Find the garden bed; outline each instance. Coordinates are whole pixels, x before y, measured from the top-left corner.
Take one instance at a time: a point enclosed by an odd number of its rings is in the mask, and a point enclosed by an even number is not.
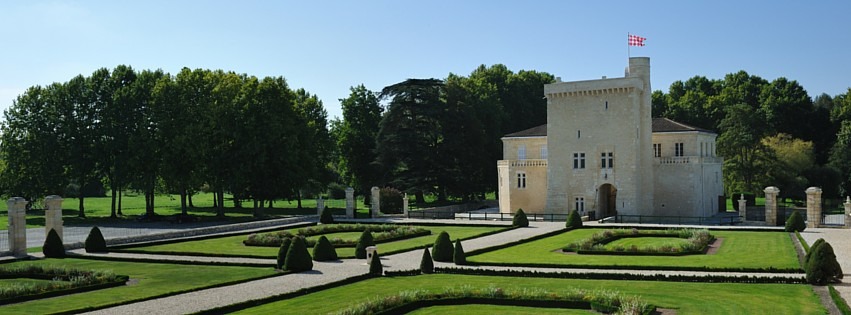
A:
[[[412,226],[402,225],[377,225],[355,224],[326,224],[297,230],[295,234],[288,231],[283,231],[258,234],[250,234],[247,239],[243,241],[243,245],[250,246],[279,247],[284,239],[299,236],[308,237],[326,234],[349,232],[361,232],[368,230],[374,234],[373,237],[375,243],[383,243],[429,235],[432,234],[430,230]],[[350,239],[336,238],[330,238],[329,241],[336,247],[354,247],[357,242],[357,238]],[[315,240],[308,240],[308,246],[314,246]]]
[[[572,242],[561,250],[565,252],[574,252],[578,254],[629,255],[671,255],[675,256],[705,253],[710,244],[714,241],[715,237],[706,230],[687,229],[653,230],[645,231],[634,228],[632,229],[615,229],[605,230],[594,234],[587,238]],[[629,246],[620,245],[608,246],[612,243],[629,238],[673,238],[682,239],[686,241],[670,244],[654,245],[654,242],[634,242]]]
[[[117,275],[110,271],[85,270],[56,266],[20,265],[11,265],[0,268],[0,279],[27,279],[50,280],[48,281],[20,281],[15,284],[0,287],[0,305],[2,305],[75,293],[85,292],[124,285],[129,280],[129,276]]]

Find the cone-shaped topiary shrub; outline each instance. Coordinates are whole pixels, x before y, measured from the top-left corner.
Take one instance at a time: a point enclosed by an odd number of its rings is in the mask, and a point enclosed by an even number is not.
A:
[[[290,245],[291,247],[292,240],[289,238],[283,238],[283,240],[278,252],[277,259],[276,269],[280,269],[283,270],[283,268]]]
[[[433,260],[440,262],[453,262],[453,246],[450,237],[448,233],[443,230],[438,236],[433,246]]]
[[[323,209],[320,215],[320,223],[325,224],[330,224],[334,223],[334,219],[332,215],[330,210],[328,208],[324,208],[326,209]]]
[[[383,267],[380,260],[378,253],[377,252],[372,255],[372,257],[370,263],[369,274],[377,276],[381,276],[383,273]]]
[[[363,231],[356,245],[355,250],[355,257],[358,259],[366,259],[366,247],[375,245],[373,237],[370,231],[368,229]]]
[[[434,272],[434,266],[431,254],[430,253],[428,248],[425,248],[423,254],[421,261],[420,268],[422,273],[425,274],[430,274]]]
[[[334,247],[331,243],[326,236],[322,235],[317,241],[313,249],[313,259],[317,261],[326,261],[337,260],[338,258],[336,251]]]
[[[792,232],[796,231],[800,232],[805,230],[806,224],[802,216],[799,211],[795,210],[791,215],[785,222],[785,232]]]
[[[806,266],[806,279],[808,283],[815,285],[825,285],[829,283],[837,283],[843,278],[843,274],[832,247],[829,243],[824,242],[818,246],[811,248],[809,259]]]
[[[525,213],[522,208],[520,208],[515,215],[514,214],[512,225],[516,227],[527,227],[529,226],[529,222],[527,217]]]
[[[808,252],[805,254],[803,266],[806,269],[810,259],[816,248],[820,246],[825,242],[824,239],[820,238],[821,239],[816,240],[810,247]]]
[[[96,252],[107,252],[107,246],[104,238],[102,233],[99,228],[95,225],[90,231],[85,241],[85,251],[89,253]]]
[[[294,272],[299,272],[312,270],[313,266],[312,259],[308,251],[305,238],[299,236],[294,238],[287,252],[286,258],[283,269]]]
[[[53,228],[49,231],[43,246],[43,253],[45,257],[52,258],[65,258],[65,251],[64,246],[61,239],[58,234]]]
[[[454,245],[454,249],[453,262],[457,265],[465,265],[466,263],[466,258],[465,253],[461,244],[460,240],[456,240]]]
[[[573,209],[569,214],[566,221],[566,227],[572,229],[580,228],[584,225],[583,224],[581,217],[577,211]]]

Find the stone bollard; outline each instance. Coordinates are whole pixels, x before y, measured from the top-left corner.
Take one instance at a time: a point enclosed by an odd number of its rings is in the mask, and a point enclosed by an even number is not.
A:
[[[9,219],[8,234],[10,250],[14,256],[22,257],[27,255],[26,250],[27,243],[26,238],[26,206],[28,201],[21,197],[11,197],[7,202],[8,215]]]
[[[764,189],[765,197],[765,221],[768,226],[777,226],[777,197],[780,191],[778,187],[770,186]]]
[[[409,200],[407,194],[405,193],[403,197],[403,214],[406,218],[408,216],[409,206]]]
[[[346,217],[349,218],[354,218],[354,211],[355,207],[354,198],[354,190],[352,187],[348,187],[345,189],[346,201]]]
[[[747,207],[747,202],[744,197],[744,194],[740,194],[740,198],[738,201],[738,209],[743,219],[743,221],[747,221],[747,215],[746,217]]]
[[[367,264],[371,264],[372,259],[373,255],[377,254],[377,247],[375,246],[369,246],[365,248],[366,252],[366,256]]]
[[[811,187],[806,190],[807,200],[807,228],[814,228],[818,227],[821,223],[822,217],[822,208],[821,201],[822,189],[815,187]]]
[[[52,228],[56,231],[60,239],[64,241],[63,229],[62,208],[62,204],[63,200],[60,196],[54,195],[50,195],[45,198],[44,201],[46,207],[45,216],[45,236]]]
[[[372,187],[371,190],[371,212],[370,214],[371,218],[376,218],[379,216],[380,212],[380,189],[377,187]]]
[[[851,228],[851,196],[846,196],[846,202],[844,203],[845,215],[844,221],[845,223],[845,228]]]
[[[325,208],[324,201],[321,196],[317,199],[317,215],[320,215],[320,217],[322,213]]]

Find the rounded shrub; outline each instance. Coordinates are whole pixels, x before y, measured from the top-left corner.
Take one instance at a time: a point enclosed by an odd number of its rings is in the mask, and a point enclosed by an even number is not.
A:
[[[569,214],[566,221],[566,227],[572,229],[580,228],[584,225],[583,224],[581,217],[577,211],[573,209]]]
[[[48,234],[43,245],[43,253],[45,257],[52,258],[65,258],[65,249],[61,239],[55,229],[51,229]]]
[[[525,213],[521,207],[515,214],[513,218],[512,225],[516,227],[527,227],[529,226],[529,222],[527,217]]]
[[[454,249],[449,235],[446,231],[442,231],[438,236],[433,246],[433,260],[440,262],[453,262]]]
[[[380,189],[379,193],[380,201],[379,208],[380,206],[380,212],[387,214],[398,214],[403,212],[403,193],[397,189],[389,187],[385,187]]]
[[[825,285],[829,283],[837,283],[843,278],[843,274],[832,247],[829,243],[825,242],[816,247],[811,248],[811,253],[805,269],[806,269],[806,279],[808,283],[815,285]]]
[[[457,265],[466,265],[466,258],[465,253],[461,244],[460,240],[456,240],[454,245],[454,249],[453,262]]]
[[[334,247],[325,235],[324,235],[319,238],[314,246],[313,251],[313,259],[316,261],[326,261],[337,260],[338,258],[336,251]]]
[[[366,247],[375,245],[374,239],[370,231],[368,229],[363,231],[356,245],[355,250],[355,257],[358,259],[366,259]]]
[[[307,249],[306,240],[302,237],[297,237],[293,239],[292,243],[288,249],[284,265],[284,270],[295,272],[299,272],[312,270],[313,264],[310,254]]]
[[[89,253],[96,252],[107,252],[107,246],[103,235],[99,228],[95,225],[90,231],[85,241],[85,251]]]
[[[370,263],[369,274],[377,276],[381,276],[383,273],[383,267],[380,260],[378,253],[377,252],[372,255],[372,257]]]
[[[330,224],[334,223],[334,219],[331,213],[330,209],[326,208],[321,212],[319,220],[323,224]]]
[[[283,238],[281,245],[278,252],[277,257],[276,269],[281,269],[282,271],[285,262],[288,250],[291,245],[292,241],[290,238]]]
[[[808,252],[805,254],[804,261],[804,268],[806,268],[812,255],[816,250],[816,248],[820,246],[824,243],[825,243],[824,239],[820,238],[814,242],[810,247]]]
[[[430,274],[434,272],[434,266],[433,262],[432,257],[428,248],[425,248],[423,254],[421,261],[420,268],[421,272],[424,274]]]
[[[803,217],[798,210],[794,210],[785,223],[785,232],[794,232],[796,231],[801,232],[805,230],[806,224]]]

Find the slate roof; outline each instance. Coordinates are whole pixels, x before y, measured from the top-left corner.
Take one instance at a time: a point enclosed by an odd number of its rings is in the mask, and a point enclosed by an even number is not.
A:
[[[712,131],[695,127],[674,121],[667,118],[653,118],[652,123],[652,132],[656,133],[657,132],[661,133],[668,132],[690,132],[688,131],[714,133]],[[547,124],[542,125],[512,133],[504,135],[504,137],[509,138],[536,137],[543,137],[547,136]]]

